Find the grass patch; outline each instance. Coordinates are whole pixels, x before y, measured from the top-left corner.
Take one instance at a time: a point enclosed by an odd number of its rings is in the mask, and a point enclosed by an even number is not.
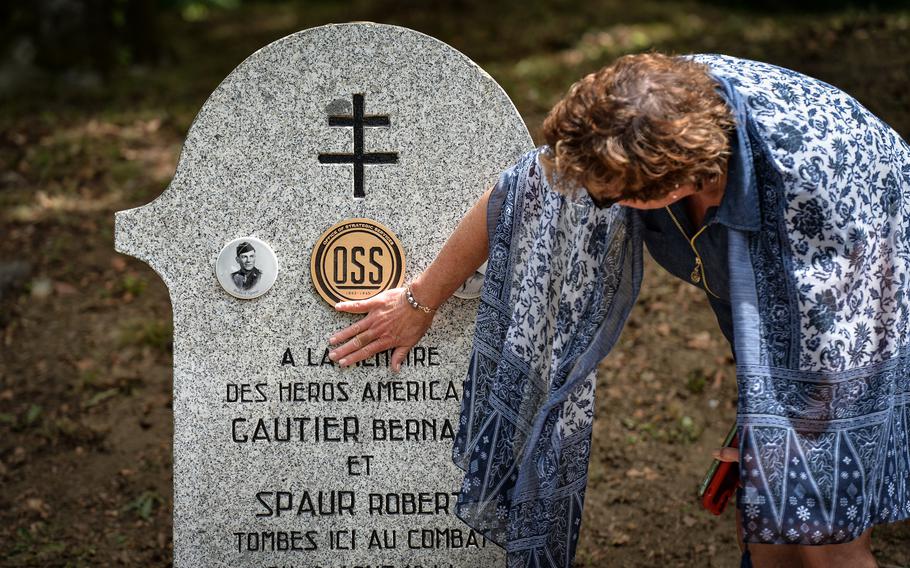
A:
[[[129,512],[133,512],[141,519],[149,522],[155,509],[159,506],[164,503],[164,499],[160,495],[153,491],[145,491],[124,507],[124,511]]]
[[[36,423],[39,419],[42,413],[43,408],[39,405],[31,404],[25,413],[23,419],[23,423],[27,426],[31,426]]]
[[[87,400],[84,404],[84,408],[90,408],[99,404],[115,396],[119,393],[119,388],[110,388],[95,394]]]
[[[696,395],[703,393],[707,384],[707,379],[699,368],[691,372],[686,383],[686,387],[689,392]]]
[[[118,342],[121,347],[131,346],[148,347],[164,352],[168,352],[172,349],[173,329],[170,322],[161,320],[135,320],[127,322],[120,327],[118,334]]]
[[[135,274],[127,274],[122,277],[119,287],[122,294],[128,294],[134,297],[137,297],[143,293],[147,285],[147,281],[143,278]]]

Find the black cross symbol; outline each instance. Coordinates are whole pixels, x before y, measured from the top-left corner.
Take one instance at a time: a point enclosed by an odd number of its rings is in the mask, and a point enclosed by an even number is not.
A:
[[[329,115],[329,126],[353,127],[354,139],[354,149],[353,154],[342,154],[322,153],[318,154],[318,162],[326,164],[337,164],[350,163],[354,165],[354,197],[365,197],[364,182],[364,164],[390,164],[398,162],[398,152],[374,153],[364,153],[364,127],[390,126],[389,116],[374,115],[364,116],[364,94],[353,94],[353,115]]]

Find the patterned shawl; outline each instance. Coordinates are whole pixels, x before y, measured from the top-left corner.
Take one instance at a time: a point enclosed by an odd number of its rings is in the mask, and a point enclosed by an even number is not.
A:
[[[698,56],[740,99],[738,122],[746,127],[753,156],[754,178],[760,200],[756,231],[730,231],[729,253],[738,383],[742,489],[738,498],[747,542],[830,544],[854,539],[873,524],[910,518],[910,294],[910,148],[895,132],[846,93],[822,82],[776,66],[723,56]]]
[[[736,177],[753,189],[754,218],[729,231],[730,284],[737,363],[742,488],[738,496],[746,542],[828,544],[852,540],[873,524],[910,518],[910,257],[910,191],[910,148],[895,132],[848,95],[820,81],[775,66],[723,56],[695,56],[708,65],[725,90],[737,119],[737,132],[754,157]],[[508,552],[508,567],[571,567],[578,536],[589,455],[596,364],[612,347],[637,296],[641,275],[641,245],[637,217],[621,206],[599,212],[585,196],[575,204],[550,190],[537,161],[539,150],[526,155],[500,178],[498,189],[506,193],[490,241],[490,254],[453,456],[465,473],[457,514]]]
[[[466,473],[456,514],[508,552],[508,566],[570,566],[574,557],[586,483],[594,405],[595,368],[617,339],[637,295],[641,278],[641,248],[637,233],[637,218],[621,207],[598,211],[586,194],[575,203],[552,191],[538,164],[538,151],[531,151],[503,174],[494,194],[505,195],[490,243],[490,251],[462,404],[460,427],[453,451],[454,460]]]

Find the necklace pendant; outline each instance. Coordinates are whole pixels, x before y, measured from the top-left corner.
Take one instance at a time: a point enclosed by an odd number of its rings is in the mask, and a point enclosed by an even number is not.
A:
[[[696,284],[701,281],[701,277],[700,268],[701,264],[700,259],[696,258],[696,263],[690,276],[691,280]]]

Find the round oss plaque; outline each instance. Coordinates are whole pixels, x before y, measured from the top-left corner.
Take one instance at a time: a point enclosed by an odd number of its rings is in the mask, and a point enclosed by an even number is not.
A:
[[[312,280],[319,294],[332,305],[340,301],[368,299],[386,290],[401,285],[404,279],[405,257],[401,243],[392,231],[374,220],[363,218],[355,218],[342,221],[331,227],[318,238],[313,249],[310,263]]]

